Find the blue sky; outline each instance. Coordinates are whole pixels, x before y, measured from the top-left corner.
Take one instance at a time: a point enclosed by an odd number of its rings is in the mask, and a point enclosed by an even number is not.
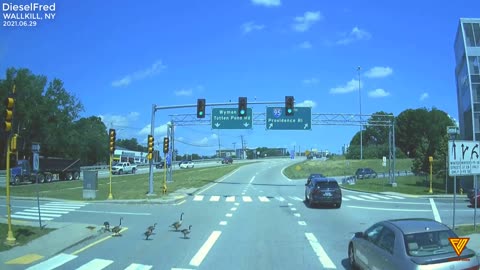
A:
[[[367,115],[381,110],[397,115],[405,109],[434,106],[457,118],[458,113],[455,85],[453,44],[460,17],[479,17],[480,4],[479,0],[449,1],[319,1],[297,0],[177,1],[102,1],[84,0],[54,1],[37,1],[56,5],[55,19],[39,21],[36,27],[0,27],[0,71],[10,67],[29,67],[34,73],[62,79],[67,89],[79,98],[86,108],[82,116],[100,115],[108,127],[112,122],[120,138],[137,137],[140,142],[145,143],[149,129],[152,103],[161,106],[196,103],[197,98],[205,98],[207,103],[237,101],[239,96],[247,96],[249,101],[283,101],[286,94],[295,96],[296,106],[306,105],[313,106],[312,113],[359,113],[359,102],[357,66],[361,66],[362,96],[362,112]],[[213,154],[220,144],[224,148],[239,147],[241,134],[249,147],[292,147],[325,149],[340,153],[342,145],[348,143],[359,127],[333,126],[313,126],[312,131],[265,131],[265,126],[254,126],[253,130],[216,131],[207,126],[188,126],[175,129],[178,140],[185,142],[175,144],[181,153]],[[157,111],[155,138],[160,143],[171,114],[197,113],[195,108]],[[265,112],[265,105],[253,106],[254,113]],[[31,2],[12,0],[15,5]]]

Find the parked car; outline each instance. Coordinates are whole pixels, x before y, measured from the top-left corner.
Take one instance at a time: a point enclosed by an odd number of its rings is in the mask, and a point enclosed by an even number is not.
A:
[[[472,207],[475,207],[475,203],[474,194],[469,200],[470,203]],[[480,194],[477,194],[477,207],[480,207]]]
[[[336,180],[332,178],[318,177],[314,177],[310,179],[307,179],[307,183],[305,185],[305,200],[308,204],[309,207],[313,207],[316,204],[329,204],[333,205],[337,208],[341,208],[342,198],[342,194],[341,189]]]
[[[430,269],[435,269],[444,270],[455,269],[476,270],[480,268],[480,263],[474,251],[466,247],[458,257],[449,241],[449,238],[458,238],[455,232],[445,225],[432,219],[414,218],[412,219],[399,219],[382,221],[375,224],[363,232],[359,232],[355,233],[348,246],[348,257],[352,268],[367,269],[411,270]]]
[[[180,168],[194,168],[194,163],[191,161],[182,161],[180,164]]]
[[[165,162],[160,162],[156,163],[155,167],[158,169],[163,169],[165,164],[163,163]],[[171,164],[167,164],[167,168],[170,168],[171,166]]]
[[[373,169],[369,168],[360,168],[358,169],[357,170],[355,174],[357,180],[358,179],[364,179],[373,178],[377,178],[377,174]]]
[[[221,163],[224,164],[232,164],[233,162],[233,158],[231,157],[226,157],[222,159]]]

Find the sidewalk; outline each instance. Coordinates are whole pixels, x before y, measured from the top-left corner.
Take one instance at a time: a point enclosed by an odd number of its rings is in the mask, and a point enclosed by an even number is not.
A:
[[[0,261],[9,264],[29,264],[42,258],[56,255],[64,251],[69,248],[100,235],[99,231],[100,227],[99,225],[72,223],[67,223],[49,222],[47,227],[57,229],[22,246],[16,246],[9,250],[0,252]],[[38,226],[38,224],[33,222],[17,221],[12,221],[12,225],[33,226]],[[0,223],[7,223],[6,218],[0,218]]]

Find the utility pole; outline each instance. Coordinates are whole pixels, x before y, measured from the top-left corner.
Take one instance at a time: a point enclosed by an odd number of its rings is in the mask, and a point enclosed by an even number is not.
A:
[[[357,68],[358,75],[358,79],[359,85],[358,83],[359,97],[360,116],[360,160],[363,160],[363,131],[362,114],[362,110],[361,91],[361,85],[360,72],[361,68],[359,65]]]
[[[243,135],[239,136],[241,137],[241,159],[244,159],[244,153],[245,149]]]
[[[221,149],[220,136],[218,131],[218,137],[217,135],[218,139],[218,157],[221,158]]]
[[[233,144],[234,152],[236,157],[236,142],[231,143]]]

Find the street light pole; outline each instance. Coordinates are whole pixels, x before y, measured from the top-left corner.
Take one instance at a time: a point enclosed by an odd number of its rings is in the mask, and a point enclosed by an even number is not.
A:
[[[357,68],[358,77],[358,81],[359,99],[360,117],[360,160],[363,160],[363,132],[362,115],[362,110],[361,91],[361,83],[360,72],[361,68],[359,65]]]

